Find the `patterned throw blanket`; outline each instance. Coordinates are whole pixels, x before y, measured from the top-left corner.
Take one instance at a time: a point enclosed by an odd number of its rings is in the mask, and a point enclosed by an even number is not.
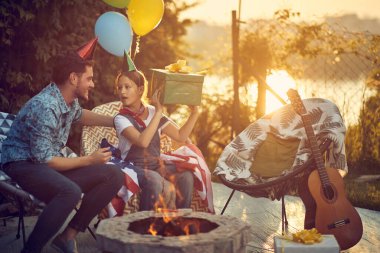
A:
[[[226,179],[230,181],[246,181],[246,183],[257,185],[277,179],[278,177],[265,178],[251,173],[252,164],[255,160],[255,155],[260,147],[270,134],[283,140],[287,140],[298,138],[299,144],[293,164],[290,168],[283,171],[280,177],[286,175],[305,163],[311,156],[311,152],[301,118],[293,109],[291,105],[286,105],[276,111],[261,118],[250,125],[242,132],[230,143],[226,146],[219,159],[214,173],[218,174],[224,174]],[[332,147],[329,148],[326,158],[326,166],[335,168],[341,170],[342,174],[346,174],[348,170],[346,160],[344,141],[346,129],[337,106],[330,101],[318,98],[304,99],[303,102],[311,118],[313,129],[319,143],[326,138],[332,139]],[[279,187],[273,187],[260,194],[263,197],[267,197],[272,199],[279,198],[284,190],[290,190],[295,184],[289,181],[287,186],[281,185],[288,189],[276,189]]]
[[[194,144],[188,144],[181,147],[174,151],[161,155],[161,160],[168,161],[175,163],[178,168],[185,170],[192,170],[194,177],[194,189],[208,208],[209,213],[215,213],[213,203],[213,194],[211,182],[211,174],[200,150]],[[125,176],[125,182],[115,198],[107,205],[108,217],[121,216],[125,205],[132,196],[134,194],[136,194],[141,190],[139,186],[137,175],[134,170],[128,168],[128,164],[116,157],[112,157],[109,163],[121,165]],[[169,196],[172,194],[166,194]]]

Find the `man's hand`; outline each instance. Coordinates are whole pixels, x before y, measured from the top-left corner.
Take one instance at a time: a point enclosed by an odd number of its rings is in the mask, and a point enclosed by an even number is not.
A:
[[[101,148],[92,153],[90,156],[93,164],[102,164],[106,163],[111,159],[112,153],[109,147],[105,147],[107,148]]]

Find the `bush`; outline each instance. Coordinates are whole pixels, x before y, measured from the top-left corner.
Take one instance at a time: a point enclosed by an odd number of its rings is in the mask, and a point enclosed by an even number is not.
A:
[[[378,179],[374,181],[364,182],[359,182],[353,178],[345,178],[345,188],[348,200],[356,207],[359,207],[373,210],[380,211],[380,180]]]

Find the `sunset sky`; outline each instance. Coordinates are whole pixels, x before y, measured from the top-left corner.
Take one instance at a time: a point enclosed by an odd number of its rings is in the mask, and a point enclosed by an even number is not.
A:
[[[273,17],[273,13],[279,9],[289,8],[295,11],[301,12],[301,18],[308,19],[317,20],[327,15],[340,15],[349,13],[352,14],[356,14],[361,18],[375,18],[380,20],[380,0],[241,0],[242,4],[241,19],[260,18],[268,18]],[[184,13],[183,17],[189,17],[193,19],[205,20],[211,23],[223,24],[227,24],[231,22],[231,11],[238,8],[239,0],[197,0],[201,4]],[[197,1],[195,0],[185,0],[190,3]]]

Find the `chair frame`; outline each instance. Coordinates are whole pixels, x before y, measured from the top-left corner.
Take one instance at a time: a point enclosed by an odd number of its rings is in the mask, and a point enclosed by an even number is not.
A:
[[[299,174],[308,170],[314,165],[314,159],[312,155],[305,163],[293,171],[284,176],[282,176],[277,179],[260,184],[255,185],[251,184],[240,184],[236,182],[230,181],[226,179],[224,174],[219,174],[218,176],[222,183],[228,187],[232,189],[232,191],[224,206],[222,210],[221,215],[223,215],[231,199],[236,191],[244,192],[244,193],[248,192],[252,192],[256,190],[262,190],[265,188],[273,186],[284,182],[298,175]],[[288,226],[288,221],[287,221],[284,195],[281,196],[282,208],[282,233],[287,230]],[[321,153],[325,153],[332,142],[330,139],[324,139],[320,145]]]
[[[28,193],[20,189],[13,185],[9,182],[4,181],[0,181],[0,192],[5,192],[13,197],[17,204],[18,211],[18,215],[12,217],[18,217],[18,227],[16,236],[16,240],[20,238],[20,232],[22,232],[23,243],[25,244],[25,237],[26,239],[25,232],[25,225],[24,223],[25,209],[23,201],[33,201]]]

